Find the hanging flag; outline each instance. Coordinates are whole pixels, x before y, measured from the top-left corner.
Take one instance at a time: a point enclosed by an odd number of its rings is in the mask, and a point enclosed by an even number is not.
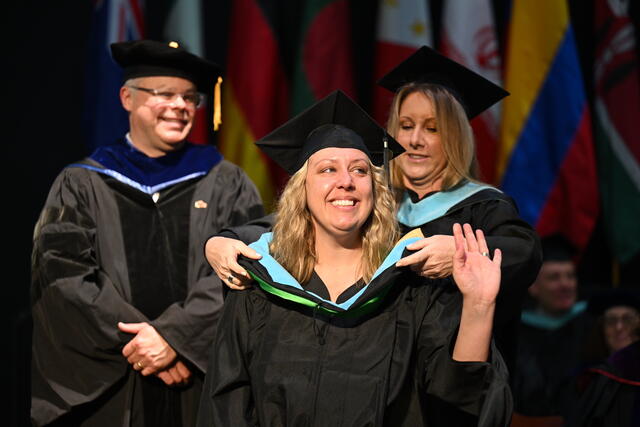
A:
[[[173,0],[168,6],[168,11],[163,31],[163,36],[165,41],[176,41],[185,49],[194,54],[201,57],[205,57],[205,52],[203,38],[201,4],[200,0]],[[209,142],[209,133],[208,129],[212,127],[212,120],[205,105],[196,111],[196,117],[191,131],[187,139],[193,143],[205,144]],[[211,77],[213,82],[214,76]]]
[[[536,227],[541,236],[561,232],[580,249],[585,247],[591,235],[598,213],[598,190],[590,118],[581,71],[566,2],[557,0],[515,1],[512,6],[505,74],[506,89],[512,94],[504,100],[501,144],[498,160],[498,176],[503,190],[515,199],[523,218]]]
[[[440,44],[440,51],[450,58],[462,64],[498,85],[502,86],[501,69],[501,61],[494,22],[491,0],[476,0],[472,2],[465,0],[448,0],[443,6],[442,30]],[[483,181],[495,184],[495,167],[497,151],[501,109],[501,103],[498,103],[470,121],[474,132],[481,177]]]
[[[633,24],[629,17],[629,9],[631,2],[616,2],[597,0],[595,7],[595,24],[596,44],[594,78],[595,82],[595,134],[601,195],[605,232],[615,259],[622,263],[628,261],[640,252],[640,226],[637,222],[640,218],[640,134],[637,129],[640,118],[640,76]]]
[[[354,87],[349,16],[349,3],[345,0],[305,0],[304,5],[298,50],[292,82],[291,114],[294,115],[302,111],[318,100],[323,98],[331,92],[338,88],[356,100]]]
[[[272,210],[277,190],[281,187],[287,178],[286,174],[261,152],[253,143],[286,121],[289,116],[289,90],[284,69],[280,60],[281,56],[272,23],[274,10],[273,2],[254,0],[237,0],[232,3],[228,53],[225,77],[222,90],[223,123],[220,129],[219,145],[224,157],[241,167],[257,186],[267,210]]]
[[[432,25],[428,0],[380,0],[378,10],[374,67],[374,82],[378,81],[381,77],[424,45],[433,46],[433,40]],[[372,115],[380,125],[385,126],[393,94],[374,83],[372,106]]]
[[[94,2],[94,7],[88,45],[89,46],[85,88],[84,123],[86,127],[87,143],[89,153],[99,146],[112,144],[118,139],[123,137],[129,128],[127,112],[122,108],[119,97],[119,91],[122,84],[122,70],[111,57],[110,43],[139,39],[144,37],[143,0],[103,0]]]

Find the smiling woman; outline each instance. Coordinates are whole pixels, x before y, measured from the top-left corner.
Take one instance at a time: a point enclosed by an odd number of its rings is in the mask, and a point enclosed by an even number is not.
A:
[[[491,259],[482,232],[475,234],[468,225],[452,227],[456,238],[455,281],[428,281],[394,264],[413,240],[409,236],[397,241],[398,229],[392,192],[384,175],[382,149],[384,139],[396,154],[402,148],[349,98],[337,91],[257,142],[271,158],[293,174],[278,203],[274,228],[250,246],[263,256],[259,261],[243,258],[239,261],[259,284],[247,291],[231,291],[226,299],[209,366],[199,416],[199,426],[236,425],[454,425],[507,426],[510,416],[511,400],[500,352],[491,344],[491,328],[500,275],[501,251]]]
[[[309,158],[305,186],[309,201],[308,205],[313,221],[316,240],[323,240],[325,234],[340,238],[347,235],[354,230],[359,230],[367,219],[372,207],[372,180],[370,172],[370,164],[366,155],[359,150],[352,149],[326,148],[315,153]],[[345,241],[348,246],[356,243]]]
[[[403,232],[418,228],[424,237],[408,248],[417,252],[399,261],[399,266],[410,266],[413,271],[425,277],[439,278],[450,276],[453,268],[452,260],[455,244],[451,230],[454,223],[468,223],[475,229],[484,230],[490,251],[499,248],[506,254],[502,269],[502,282],[496,316],[496,339],[509,364],[514,365],[516,329],[527,288],[534,280],[541,263],[540,241],[532,226],[521,219],[516,205],[510,196],[479,179],[474,138],[470,120],[500,101],[509,93],[475,72],[424,45],[380,79],[378,84],[394,93],[386,129],[407,151],[392,161],[393,181],[399,206],[397,215]]]

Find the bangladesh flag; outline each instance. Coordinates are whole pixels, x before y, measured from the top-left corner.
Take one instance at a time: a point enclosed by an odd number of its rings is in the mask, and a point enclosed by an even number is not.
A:
[[[302,15],[301,28],[293,79],[291,109],[293,115],[302,111],[318,100],[323,98],[335,89],[340,89],[352,98],[356,99],[355,95],[353,75],[351,39],[349,17],[349,3],[345,0],[305,0]]]

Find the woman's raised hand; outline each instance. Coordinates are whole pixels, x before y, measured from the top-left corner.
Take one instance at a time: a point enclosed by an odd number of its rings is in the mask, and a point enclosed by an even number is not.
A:
[[[469,224],[460,225],[456,223],[453,227],[453,231],[456,247],[456,251],[453,257],[453,277],[465,300],[475,306],[491,305],[495,304],[495,300],[500,286],[501,273],[500,268],[502,256],[500,249],[495,249],[492,259],[482,230],[473,231]]]

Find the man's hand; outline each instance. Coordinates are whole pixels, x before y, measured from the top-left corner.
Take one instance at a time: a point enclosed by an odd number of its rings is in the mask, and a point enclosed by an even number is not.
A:
[[[123,332],[136,335],[124,346],[122,353],[123,355],[133,367],[134,370],[140,371],[142,375],[148,375],[156,373],[166,368],[175,361],[177,355],[173,349],[151,325],[145,322],[141,323],[127,323],[119,322],[118,327]]]
[[[191,378],[191,372],[189,368],[181,360],[177,360],[174,364],[163,370],[156,373],[156,376],[164,382],[168,386],[181,386],[186,385],[190,382]]]

